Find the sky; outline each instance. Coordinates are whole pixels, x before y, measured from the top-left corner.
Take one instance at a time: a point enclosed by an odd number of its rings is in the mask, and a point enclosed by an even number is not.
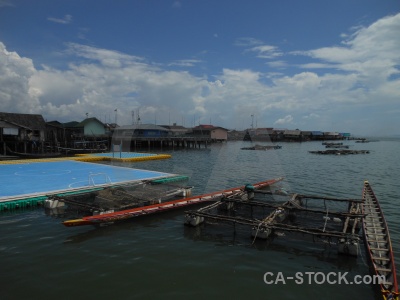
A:
[[[234,1],[218,0],[121,0],[117,1],[95,0],[0,0],[0,111],[6,112],[42,114],[46,121],[81,121],[88,116],[95,117],[104,122],[130,125],[139,121],[144,124],[195,126],[201,124],[211,124],[229,129],[243,130],[252,126],[325,131],[348,132],[354,135],[398,135],[400,125],[400,2],[396,0],[283,0],[279,1],[267,0]]]

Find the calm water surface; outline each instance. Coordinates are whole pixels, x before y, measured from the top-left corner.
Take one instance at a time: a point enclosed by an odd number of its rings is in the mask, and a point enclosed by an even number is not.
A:
[[[271,241],[253,241],[250,236],[234,234],[232,228],[208,225],[204,228],[188,228],[183,225],[184,210],[136,219],[112,226],[97,229],[92,227],[68,228],[61,225],[62,219],[46,215],[42,208],[20,212],[0,214],[0,299],[222,299],[338,299],[381,299],[376,289],[369,285],[296,284],[293,280],[287,280],[286,284],[266,285],[263,280],[264,273],[269,272],[292,276],[297,272],[348,272],[349,279],[356,275],[365,275],[369,273],[363,244],[361,248],[363,255],[356,258],[338,256],[336,248],[307,241],[276,238]],[[366,149],[372,152],[366,155],[330,156],[308,154],[308,150],[323,150],[320,142],[296,143],[283,143],[283,149],[266,151],[244,151],[239,149],[250,144],[245,142],[231,142],[213,145],[207,149],[195,150],[163,151],[173,155],[172,159],[128,164],[111,163],[117,165],[181,174],[190,176],[189,184],[195,186],[194,193],[198,194],[282,176],[286,178],[282,186],[293,192],[342,197],[360,198],[364,179],[368,179],[379,199],[389,225],[398,270],[400,270],[400,214],[399,210],[400,170],[400,140],[382,140],[365,144],[348,141],[352,149]]]

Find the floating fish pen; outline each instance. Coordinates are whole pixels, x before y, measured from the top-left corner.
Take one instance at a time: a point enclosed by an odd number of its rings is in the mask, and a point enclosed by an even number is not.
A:
[[[344,144],[338,145],[332,144],[330,145],[326,145],[325,148],[332,148],[341,149],[339,148],[344,149],[348,149],[349,147],[349,145],[342,145]]]
[[[131,184],[125,184],[89,190],[87,192],[71,193],[67,193],[55,195],[45,200],[44,205],[48,214],[53,215],[58,215],[70,217],[94,215],[99,215],[140,207],[148,206],[161,203],[176,198],[190,196],[192,187],[186,185],[189,178],[186,176],[175,176],[147,181],[143,181]]]
[[[343,145],[343,143],[341,142],[336,142],[338,143],[332,142],[323,142],[322,145],[328,146],[332,146]]]
[[[101,226],[102,225],[108,225],[118,221],[125,220],[145,215],[153,214],[175,209],[197,204],[204,203],[215,202],[228,195],[235,194],[240,191],[244,190],[245,187],[242,186],[195,196],[191,196],[191,191],[186,187],[183,188],[182,193],[183,198],[173,199],[175,200],[160,201],[158,196],[155,201],[149,202],[141,202],[139,206],[131,208],[124,207],[114,212],[113,210],[104,211],[99,215],[85,216],[81,218],[64,221],[63,224],[67,227],[71,227],[87,225]],[[282,178],[276,178],[256,183],[251,186],[255,189],[264,189],[273,184],[282,180]],[[171,181],[172,178],[164,178],[166,179],[153,180],[151,184],[164,184]],[[168,191],[168,196],[180,194],[181,187],[177,187],[177,191]]]
[[[368,154],[371,152],[368,150],[352,150],[338,149],[336,149],[334,150],[313,151],[309,151],[309,153],[315,154],[326,155],[347,155],[364,154]]]
[[[252,147],[244,147],[240,149],[243,150],[265,150],[280,149],[283,147],[279,145],[265,145],[267,146],[260,145],[256,145]]]
[[[199,225],[201,230],[214,230],[220,226],[232,225],[235,234],[240,233],[252,238],[253,242],[257,239],[265,240],[276,237],[296,238],[306,236],[311,237],[313,242],[319,242],[330,245],[336,245],[339,253],[354,256],[358,256],[360,239],[359,232],[363,215],[361,211],[361,199],[343,199],[320,196],[294,194],[286,196],[281,193],[266,191],[256,191],[246,190],[223,198],[219,201],[195,211],[187,211],[185,217],[185,225],[194,227]]]

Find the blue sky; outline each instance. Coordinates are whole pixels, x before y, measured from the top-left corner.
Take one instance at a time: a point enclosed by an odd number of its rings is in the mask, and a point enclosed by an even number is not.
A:
[[[81,121],[87,114],[106,122],[118,120],[119,125],[132,124],[132,111],[139,112],[142,123],[173,124],[188,126],[210,123],[231,129],[249,128],[254,115],[254,126],[263,127],[348,132],[360,135],[398,134],[400,126],[400,2],[393,0],[299,1],[295,0],[273,1],[196,1],[192,0],[168,1],[92,1],[58,0],[36,1],[0,0],[0,111],[42,114],[46,120]]]

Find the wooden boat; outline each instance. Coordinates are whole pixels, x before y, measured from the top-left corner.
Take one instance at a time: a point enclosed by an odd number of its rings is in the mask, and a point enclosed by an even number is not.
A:
[[[205,202],[217,201],[218,200],[225,196],[239,193],[245,189],[245,185],[240,187],[232,188],[220,191],[214,192],[192,197],[169,201],[151,205],[113,212],[98,215],[88,216],[79,219],[64,221],[63,224],[68,227],[88,225],[102,225],[124,220],[135,217],[162,212]],[[254,189],[261,189],[283,180],[283,177],[264,181],[253,184]]]
[[[363,213],[368,214],[363,220],[363,229],[366,248],[374,273],[378,276],[382,276],[385,281],[380,283],[382,295],[385,300],[394,299],[399,300],[399,295],[396,274],[394,257],[389,232],[387,224],[377,198],[372,189],[368,181],[365,181],[363,191]]]

